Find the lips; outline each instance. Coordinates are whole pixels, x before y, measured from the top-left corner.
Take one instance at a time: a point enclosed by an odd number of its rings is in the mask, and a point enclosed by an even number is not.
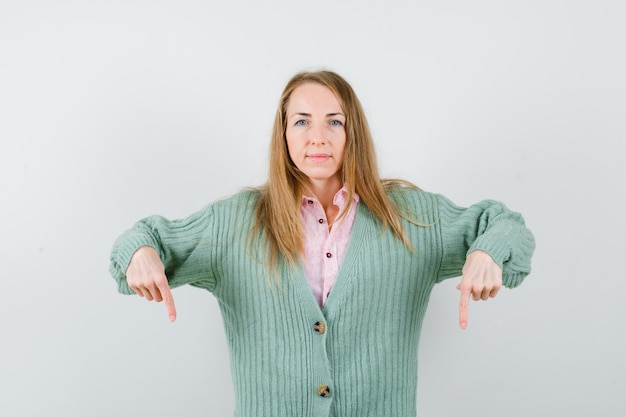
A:
[[[314,153],[316,154],[311,154],[307,155],[307,158],[312,161],[317,163],[321,163],[325,162],[331,158],[329,154],[321,153]]]

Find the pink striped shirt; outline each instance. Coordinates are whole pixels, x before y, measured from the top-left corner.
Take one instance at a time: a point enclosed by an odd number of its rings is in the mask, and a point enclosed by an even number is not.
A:
[[[324,305],[336,280],[340,266],[345,254],[348,244],[357,209],[359,198],[355,193],[354,200],[349,212],[345,216],[334,223],[329,231],[328,222],[323,207],[316,198],[303,196],[301,208],[301,216],[304,227],[304,255],[302,261],[305,273],[314,296],[320,306]],[[334,195],[333,204],[339,208],[338,217],[346,206],[347,190],[345,186]]]

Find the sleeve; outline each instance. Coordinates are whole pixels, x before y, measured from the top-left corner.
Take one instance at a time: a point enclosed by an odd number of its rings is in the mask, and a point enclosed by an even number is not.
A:
[[[143,246],[153,247],[158,253],[165,266],[165,273],[172,288],[188,284],[203,288],[212,291],[216,282],[215,264],[216,250],[216,245],[212,244],[214,233],[214,219],[212,206],[208,206],[202,210],[186,218],[177,220],[169,220],[161,216],[151,216],[139,221],[130,229],[124,232],[115,242],[111,252],[109,271],[117,283],[119,292],[126,294],[134,294],[133,290],[128,286],[126,279],[126,271],[132,256],[136,250]]]
[[[439,218],[437,224],[439,225],[442,242],[443,255],[439,280],[460,275],[467,255],[473,251],[480,250],[487,252],[502,269],[503,273],[503,285],[510,288],[518,286],[531,271],[531,258],[535,248],[535,241],[531,232],[525,225],[524,219],[519,213],[511,211],[502,203],[491,200],[482,201],[468,208],[459,207],[443,196],[437,194],[437,201]]]

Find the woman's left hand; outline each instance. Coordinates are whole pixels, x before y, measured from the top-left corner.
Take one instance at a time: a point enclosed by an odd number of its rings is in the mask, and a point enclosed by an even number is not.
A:
[[[489,254],[483,251],[477,250],[468,255],[462,271],[462,278],[461,282],[456,288],[461,291],[461,297],[459,307],[459,323],[462,330],[467,327],[469,304],[470,295],[475,301],[482,300],[487,300],[496,296],[502,285],[502,270],[491,257]]]

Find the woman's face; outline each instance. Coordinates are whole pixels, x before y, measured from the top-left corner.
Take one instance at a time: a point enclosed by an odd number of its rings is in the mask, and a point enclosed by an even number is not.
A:
[[[286,138],[289,154],[296,167],[309,178],[314,188],[318,189],[330,187],[335,191],[342,187],[341,169],[343,161],[346,138],[345,127],[346,119],[340,104],[333,92],[325,86],[315,83],[306,83],[297,87],[292,93],[288,102],[286,116]]]

